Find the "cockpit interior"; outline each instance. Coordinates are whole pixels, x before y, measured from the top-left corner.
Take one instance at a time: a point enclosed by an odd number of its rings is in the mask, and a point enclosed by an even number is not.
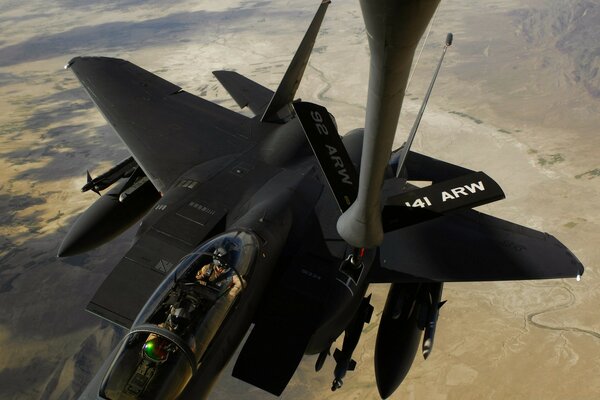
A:
[[[201,363],[215,336],[219,334],[230,311],[239,298],[251,276],[253,266],[257,256],[258,242],[255,236],[250,232],[239,230],[224,233],[206,242],[182,259],[152,295],[135,320],[129,333],[123,340],[120,348],[101,386],[100,396],[106,399],[165,399],[177,397],[185,387]]]

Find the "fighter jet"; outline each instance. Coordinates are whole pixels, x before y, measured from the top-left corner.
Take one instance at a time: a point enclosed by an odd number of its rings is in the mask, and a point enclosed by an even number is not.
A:
[[[476,206],[502,199],[505,193],[488,175],[410,151],[419,118],[402,148],[391,151],[414,51],[438,4],[438,0],[360,0],[372,57],[365,125],[340,137],[334,117],[323,106],[294,99],[329,2],[322,1],[278,88],[273,91],[231,70],[213,72],[240,107],[248,107],[255,117],[248,117],[203,99],[125,60],[102,57],[76,57],[67,64],[132,155],[96,179],[89,176],[83,190],[93,190],[102,196],[77,219],[59,249],[58,257],[67,257],[105,244],[141,218],[135,241],[86,306],[89,311],[129,330],[82,394],[83,399],[204,399],[239,346],[233,376],[275,395],[281,395],[305,354],[317,355],[316,371],[332,356],[335,367],[331,390],[339,390],[356,364],[352,354],[374,309],[366,293],[370,284],[392,284],[379,325],[375,353],[376,383],[382,398],[390,397],[407,374],[420,344],[425,358],[431,354],[445,282],[489,281],[580,277],[584,267],[565,246],[552,236],[472,210]],[[430,95],[442,58],[453,39],[449,34],[426,98]],[[341,349],[331,348],[343,333]],[[432,182],[419,189],[414,181]]]

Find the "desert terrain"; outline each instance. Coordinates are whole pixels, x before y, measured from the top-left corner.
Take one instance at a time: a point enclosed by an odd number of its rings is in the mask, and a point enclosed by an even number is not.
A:
[[[501,185],[508,198],[480,210],[554,235],[572,250],[587,269],[581,280],[446,284],[434,351],[426,362],[418,354],[412,369],[393,399],[597,399],[600,392],[600,319],[596,308],[600,300],[600,213],[597,206],[600,195],[600,30],[600,5],[591,1],[447,0],[440,5],[406,95],[397,135],[397,146],[405,140],[449,31],[455,35],[413,148],[422,153],[487,173]],[[20,2],[9,0],[0,3],[0,347],[0,399],[68,399],[77,397],[124,332],[83,311],[94,292],[128,248],[135,228],[109,244],[79,256],[57,260],[58,245],[78,215],[96,199],[96,194],[79,192],[88,170],[97,175],[128,156],[128,151],[97,111],[72,73],[62,67],[76,55],[103,55],[127,59],[197,95],[235,110],[239,109],[210,72],[217,69],[231,69],[275,90],[319,3],[315,1],[181,1],[169,2],[126,0],[99,5],[90,1]],[[341,133],[363,125],[368,74],[368,45],[358,2],[333,1],[328,11],[297,96],[324,105],[336,118]],[[334,393],[329,390],[334,364],[330,358],[320,373],[313,372],[315,357],[306,357],[282,397],[286,399],[378,399],[373,370],[373,354],[378,322],[387,292],[386,286],[371,286],[375,315],[364,331],[355,355],[359,367],[347,375],[343,389]],[[268,399],[274,397],[229,376],[230,365],[212,394],[213,399]]]

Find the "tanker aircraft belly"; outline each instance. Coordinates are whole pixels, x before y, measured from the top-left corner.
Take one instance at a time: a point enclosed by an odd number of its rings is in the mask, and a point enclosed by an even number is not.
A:
[[[321,105],[293,100],[330,1],[322,1],[278,88],[273,91],[233,71],[213,72],[240,107],[248,107],[256,117],[249,118],[193,95],[128,61],[104,57],[76,57],[67,64],[132,155],[94,179],[89,172],[83,191],[91,190],[101,195],[77,220],[58,249],[62,258],[101,246],[141,219],[133,244],[88,303],[87,310],[129,330],[82,394],[82,399],[204,399],[253,324],[253,328],[235,361],[232,375],[277,396],[283,392],[305,354],[319,354],[314,370],[319,371],[332,354],[335,365],[331,390],[338,390],[357,363],[352,357],[363,328],[374,310],[366,293],[370,284],[392,283],[378,332],[375,354],[376,385],[383,399],[391,395],[407,375],[422,337],[422,353],[427,359],[432,351],[444,282],[564,278],[581,276],[584,267],[564,245],[550,235],[477,212],[471,208],[505,198],[501,187],[488,175],[410,151],[426,101],[405,146],[392,152],[391,147],[414,50],[439,1],[435,0],[361,0],[372,55],[365,126],[340,137],[334,117]],[[335,340],[344,333],[342,348],[330,351]],[[408,181],[431,181],[431,185],[419,188]],[[441,58],[427,94],[428,99],[441,64]],[[442,54],[453,41],[449,34]]]

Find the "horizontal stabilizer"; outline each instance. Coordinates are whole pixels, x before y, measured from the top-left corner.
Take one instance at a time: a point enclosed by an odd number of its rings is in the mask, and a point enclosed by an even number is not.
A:
[[[428,220],[449,212],[478,206],[503,199],[505,195],[499,185],[482,171],[473,173],[438,183],[422,188],[413,190],[388,198],[382,213],[382,221],[385,232],[401,228]]]
[[[358,175],[342,141],[335,125],[327,109],[319,105],[306,102],[295,102],[293,106],[299,121],[303,129],[329,185],[342,212],[348,209],[356,198],[358,190]]]
[[[212,71],[214,75],[236,102],[241,109],[248,107],[256,115],[262,115],[269,102],[273,95],[273,91],[233,71],[228,71],[220,70],[218,71]]]
[[[490,281],[570,278],[583,274],[584,267],[567,248],[553,236],[472,210],[465,210],[388,233],[387,232],[380,248],[381,266],[373,269],[369,277],[371,282],[399,282],[422,281],[449,282]]]

